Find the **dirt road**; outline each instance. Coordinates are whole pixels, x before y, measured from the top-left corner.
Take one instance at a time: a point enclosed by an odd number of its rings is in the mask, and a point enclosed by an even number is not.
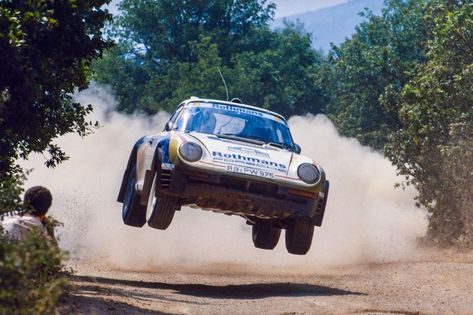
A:
[[[417,261],[339,267],[321,272],[298,274],[297,269],[289,273],[285,270],[271,270],[267,272],[251,272],[248,266],[212,266],[187,268],[167,267],[151,272],[134,272],[114,270],[94,263],[74,262],[71,266],[77,271],[70,279],[76,290],[68,297],[60,313],[105,314],[473,314],[473,260],[471,255],[452,255],[444,253],[429,256]]]

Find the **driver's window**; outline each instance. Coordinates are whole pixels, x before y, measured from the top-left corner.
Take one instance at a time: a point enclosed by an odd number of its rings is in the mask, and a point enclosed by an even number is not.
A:
[[[172,125],[181,112],[183,108],[182,104],[181,106],[179,106],[176,110],[171,116],[171,117],[168,122],[167,125],[168,127],[171,123]]]

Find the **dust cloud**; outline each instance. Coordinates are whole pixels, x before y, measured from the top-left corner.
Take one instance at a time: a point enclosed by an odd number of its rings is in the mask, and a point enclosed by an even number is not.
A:
[[[103,88],[94,86],[75,97],[84,104],[91,103],[95,109],[89,120],[98,120],[103,126],[83,139],[75,135],[66,135],[56,142],[70,155],[70,160],[52,170],[43,166],[44,157],[39,155],[32,157],[24,166],[34,169],[26,185],[43,185],[51,188],[54,198],[50,214],[64,223],[58,234],[61,246],[70,252],[73,257],[100,262],[114,268],[152,271],[167,266],[239,266],[249,266],[267,270],[290,266],[292,270],[316,270],[336,265],[399,260],[416,256],[415,239],[424,234],[427,226],[425,212],[415,208],[413,200],[415,192],[411,190],[394,189],[394,184],[400,181],[390,163],[379,154],[361,145],[355,140],[341,137],[326,116],[292,117],[289,121],[294,138],[303,148],[302,153],[311,156],[323,166],[332,184],[323,226],[316,229],[311,250],[307,256],[294,256],[287,253],[284,244],[284,231],[275,250],[267,251],[254,248],[251,239],[251,230],[241,218],[187,208],[177,212],[169,229],[165,231],[155,230],[146,226],[140,229],[126,226],[121,221],[121,204],[115,202],[124,169],[132,146],[139,137],[146,134],[156,134],[162,130],[168,114],[160,113],[152,118],[138,115],[129,116],[114,112],[114,97]]]

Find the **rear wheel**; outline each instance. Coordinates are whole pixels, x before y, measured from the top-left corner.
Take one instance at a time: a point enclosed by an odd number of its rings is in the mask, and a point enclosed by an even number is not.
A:
[[[253,225],[252,230],[252,235],[254,246],[258,248],[271,250],[274,249],[278,242],[280,237],[281,229],[273,227],[272,221],[266,220],[259,220]]]
[[[124,224],[136,227],[141,227],[145,224],[146,220],[146,206],[142,206],[140,203],[140,197],[136,191],[136,167],[133,167],[130,172],[125,193],[122,211],[122,217]]]
[[[314,232],[314,226],[312,222],[308,219],[297,218],[290,221],[286,229],[286,247],[289,253],[299,255],[305,255],[310,249]]]

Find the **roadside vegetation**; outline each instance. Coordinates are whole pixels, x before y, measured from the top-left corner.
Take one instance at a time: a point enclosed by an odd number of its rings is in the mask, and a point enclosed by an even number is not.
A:
[[[64,255],[57,246],[51,243],[44,237],[38,234],[31,233],[24,241],[18,242],[9,238],[2,234],[0,236],[0,314],[48,314],[52,313],[59,299],[63,294],[67,286],[67,282],[65,270],[62,264],[62,259]]]
[[[53,167],[68,158],[63,151],[51,142],[56,138],[70,132],[86,135],[94,124],[86,121],[86,116],[92,109],[91,105],[72,102],[71,93],[87,87],[89,80],[89,65],[93,59],[99,57],[104,49],[112,43],[103,39],[101,30],[109,15],[100,7],[108,1],[71,0],[31,1],[0,0],[0,7],[0,218],[8,212],[22,210],[21,197],[26,172],[18,166],[18,159],[23,159],[33,152],[44,152],[47,166]],[[64,255],[55,244],[36,234],[32,234],[21,242],[9,239],[0,229],[0,314],[47,314],[52,313],[66,285],[66,279],[61,261]],[[54,229],[53,220],[49,228]]]
[[[362,143],[381,151],[391,160],[405,180],[401,185],[414,185],[418,192],[417,203],[429,211],[429,239],[441,245],[452,245],[473,248],[473,153],[472,149],[473,107],[473,3],[469,1],[407,1],[393,0],[388,2],[381,17],[367,15],[366,21],[359,25],[354,36],[338,47],[333,47],[327,61],[327,92],[331,97],[326,110],[342,133],[355,137]]]
[[[52,167],[68,159],[66,153],[53,144],[53,140],[67,133],[88,134],[94,123],[87,121],[87,115],[92,109],[91,105],[74,103],[70,94],[87,87],[91,79],[111,87],[117,98],[119,112],[153,114],[161,110],[170,111],[182,100],[192,95],[225,100],[226,94],[219,72],[223,73],[231,97],[238,97],[249,103],[280,112],[286,116],[323,113],[329,116],[342,134],[353,137],[389,158],[403,177],[400,185],[413,185],[418,191],[417,203],[429,211],[429,241],[448,246],[473,247],[473,27],[473,5],[472,1],[412,0],[388,0],[380,17],[364,11],[364,20],[348,40],[326,52],[312,50],[312,35],[306,33],[302,25],[290,24],[275,30],[270,27],[276,6],[269,1],[248,0],[216,1],[124,0],[118,5],[121,13],[114,21],[102,7],[108,0],[13,1],[0,0],[0,166],[0,213],[19,208],[25,173],[16,163],[33,152],[45,152],[47,166]],[[60,269],[60,253],[46,248],[36,237],[21,245],[2,240],[0,254],[0,304],[20,307],[29,299],[32,313],[48,312],[59,294],[63,279],[56,277]],[[50,292],[49,298],[35,300],[40,292]],[[25,280],[29,275],[36,286]],[[12,290],[19,293],[16,298],[11,295]]]
[[[137,111],[152,114],[160,110],[172,111],[178,103],[192,95],[222,99],[226,98],[225,89],[219,74],[219,68],[228,84],[230,97],[235,96],[263,107],[276,110],[286,115],[320,112],[325,103],[321,89],[316,83],[316,72],[323,59],[320,53],[312,50],[310,35],[305,33],[300,25],[288,25],[282,30],[272,30],[269,25],[274,15],[275,5],[265,1],[251,0],[221,1],[123,0],[119,6],[121,14],[110,27],[109,34],[118,41],[116,46],[95,63],[94,80],[111,86],[118,100],[118,110],[130,113]]]

